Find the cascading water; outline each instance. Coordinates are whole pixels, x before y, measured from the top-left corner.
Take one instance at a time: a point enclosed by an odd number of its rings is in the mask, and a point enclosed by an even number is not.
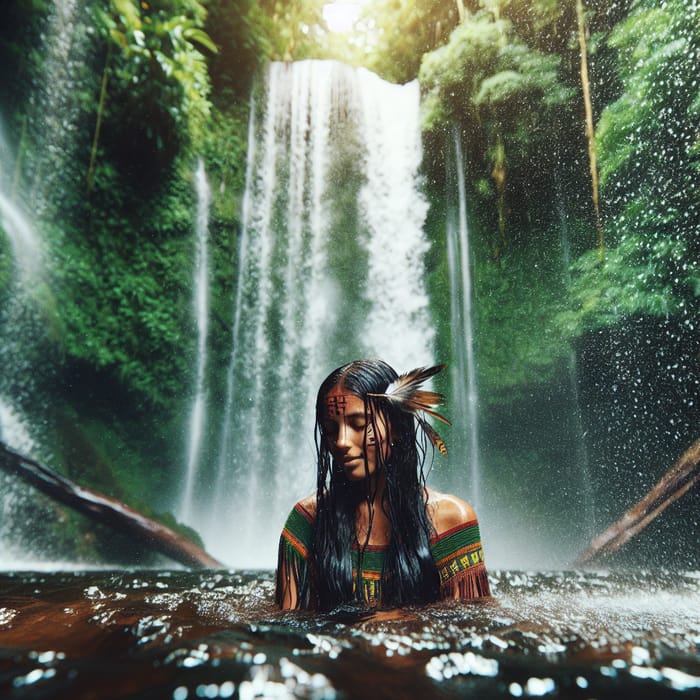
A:
[[[434,333],[429,319],[422,258],[427,246],[423,228],[427,207],[417,176],[422,153],[418,118],[419,92],[417,82],[397,87],[369,72],[329,61],[303,61],[290,64],[272,63],[263,91],[257,96],[251,116],[249,158],[233,328],[233,345],[218,470],[214,477],[216,493],[206,493],[207,512],[195,512],[192,524],[202,532],[208,549],[228,563],[261,566],[273,565],[280,528],[294,500],[314,491],[313,423],[315,392],[321,380],[334,367],[361,356],[383,357],[400,371],[431,362]]]
[[[41,248],[40,241],[22,209],[1,191],[0,193],[0,225],[8,237],[12,248],[17,271],[20,277],[26,281],[35,277],[39,270],[41,257]]]
[[[34,444],[27,424],[16,405],[16,393],[26,393],[26,386],[31,374],[22,359],[25,353],[19,344],[24,340],[25,325],[31,305],[28,293],[40,280],[42,252],[41,241],[21,206],[13,197],[13,186],[9,165],[14,161],[11,150],[0,127],[0,149],[3,159],[0,163],[0,229],[8,242],[14,266],[11,288],[7,303],[0,313],[0,365],[3,370],[0,376],[0,441],[13,448],[28,454],[33,450]],[[4,474],[0,474],[0,569],[7,557],[7,564],[15,566],[22,553],[13,550],[14,530],[23,519],[16,517],[26,496],[26,488]],[[10,393],[10,383],[13,389]]]
[[[383,290],[372,301],[372,309],[367,319],[368,347],[382,347],[387,357],[400,357],[415,348],[423,350],[427,339],[432,340],[433,330],[428,330],[425,314],[429,301],[425,290],[420,282],[423,270],[423,257],[428,249],[428,242],[419,234],[427,212],[427,206],[423,198],[416,196],[417,187],[415,177],[421,164],[422,153],[420,148],[418,114],[416,107],[416,90],[386,83],[366,74],[362,83],[363,137],[368,155],[366,168],[367,180],[360,193],[360,208],[366,220],[370,235],[367,285],[370,290]],[[391,264],[381,255],[381,251],[391,251]],[[408,139],[395,128],[399,123],[408,134]],[[391,328],[398,331],[394,336],[386,334]],[[417,366],[419,358],[412,362],[408,361],[406,365]],[[415,175],[411,177],[401,177],[402,173]],[[414,234],[406,235],[406,228]]]
[[[466,192],[461,134],[455,129],[451,139],[447,164],[449,189],[447,219],[447,238],[450,290],[450,316],[452,333],[451,402],[454,419],[453,444],[450,449],[451,460],[458,465],[469,465],[471,480],[469,487],[470,500],[477,512],[481,513],[481,495],[480,491],[481,473],[478,434],[478,396],[474,350],[472,300],[472,289]]]
[[[17,567],[18,562],[26,558],[26,552],[15,551],[14,542],[14,527],[22,527],[23,519],[18,515],[27,491],[5,474],[0,474],[0,570],[9,567]],[[0,397],[0,441],[14,449],[26,454],[30,454],[34,446],[29,430],[23,419],[4,398]]]
[[[45,315],[39,307],[51,297],[45,266],[52,257],[40,234],[42,221],[48,220],[49,209],[66,193],[65,183],[72,180],[78,131],[79,98],[76,88],[78,74],[86,68],[84,58],[90,36],[81,23],[87,15],[83,0],[57,0],[50,4],[42,34],[43,69],[39,83],[32,92],[25,124],[31,136],[33,158],[25,164],[21,157],[25,150],[24,133],[10,142],[0,133],[0,233],[4,232],[13,259],[13,273],[9,284],[7,300],[0,310],[0,439],[17,450],[30,454],[41,447],[41,434],[45,426],[45,399],[37,395],[36,374],[40,363],[44,375],[51,372],[50,365],[40,351],[48,332]],[[30,488],[8,477],[2,488],[2,525],[0,529],[0,546],[15,568],[22,560],[35,562],[42,553],[33,549],[35,542],[26,547],[28,533],[23,532],[26,518],[22,505],[35,497]],[[25,546],[15,544],[24,539]]]
[[[585,438],[578,383],[578,374],[576,354],[572,348],[569,353],[568,362],[568,372],[569,384],[573,405],[573,414],[576,433],[576,449],[574,463],[578,471],[578,480],[584,503],[583,510],[584,514],[582,532],[583,537],[582,546],[597,532],[596,512],[589,458]],[[562,265],[565,283],[567,287],[571,284],[570,273],[571,258],[570,251],[569,231],[564,200],[564,195],[558,180],[556,190],[557,212],[559,216],[562,251]]]
[[[0,311],[0,363],[3,369],[0,379],[0,398],[3,414],[7,419],[16,409],[9,396],[1,397],[8,389],[8,382],[12,382],[15,392],[24,390],[31,375],[30,367],[25,366],[27,351],[20,345],[26,341],[27,321],[31,322],[34,309],[30,295],[41,282],[43,248],[41,240],[20,203],[14,198],[12,175],[13,155],[0,124],[0,151],[4,159],[0,164],[0,229],[8,243],[13,262],[13,273],[7,302]],[[0,239],[0,246],[5,242]]]
[[[194,310],[197,328],[197,354],[195,394],[190,417],[188,455],[180,516],[183,520],[188,521],[192,513],[192,499],[205,419],[205,374],[207,363],[207,349],[209,302],[209,288],[208,283],[209,275],[208,252],[209,218],[211,199],[211,192],[203,161],[200,157],[195,174],[195,182],[197,197],[196,232],[196,248],[194,272]]]
[[[75,88],[81,71],[85,69],[85,54],[90,38],[82,22],[86,16],[84,0],[56,0],[48,9],[41,50],[44,56],[41,78],[32,93],[25,124],[33,135],[29,140],[34,144],[30,165],[21,161],[25,148],[24,133],[11,144],[3,139],[0,148],[0,224],[10,243],[14,265],[9,301],[0,311],[0,360],[4,369],[0,381],[0,390],[16,411],[20,409],[19,404],[27,400],[33,380],[33,352],[47,334],[46,323],[35,303],[38,297],[51,298],[43,265],[52,259],[38,232],[49,208],[65,195],[65,185],[73,176],[78,128],[79,98]],[[12,397],[6,390],[5,381],[11,375],[14,388]],[[28,410],[27,416],[30,426],[37,422]],[[31,202],[31,219],[26,213],[29,209],[24,202]],[[34,398],[32,408],[43,404]]]
[[[25,284],[36,279],[41,267],[42,249],[40,238],[21,205],[16,199],[14,190],[13,175],[13,169],[9,166],[15,160],[11,149],[5,138],[4,132],[0,124],[0,227],[7,237],[11,248],[19,284]]]

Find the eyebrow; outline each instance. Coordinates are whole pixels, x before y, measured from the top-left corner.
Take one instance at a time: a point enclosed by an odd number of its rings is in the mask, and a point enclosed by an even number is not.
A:
[[[341,413],[334,416],[326,416],[325,420],[333,419],[333,418],[342,416],[346,418],[354,418],[359,417],[364,418],[369,416],[363,411],[358,411],[351,413]]]

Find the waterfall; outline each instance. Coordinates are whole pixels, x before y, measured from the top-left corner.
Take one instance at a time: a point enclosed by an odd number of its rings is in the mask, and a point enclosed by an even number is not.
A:
[[[362,92],[364,119],[364,139],[367,149],[367,180],[360,193],[360,203],[370,229],[370,251],[392,251],[391,264],[378,255],[369,254],[368,287],[383,291],[373,302],[367,328],[370,346],[383,346],[388,356],[402,356],[402,347],[421,348],[425,342],[424,334],[432,335],[423,317],[429,302],[425,289],[419,282],[423,273],[423,257],[429,246],[421,235],[406,235],[405,230],[420,232],[427,212],[427,206],[422,198],[416,196],[416,181],[402,174],[417,173],[422,155],[415,142],[419,127],[415,107],[415,91],[373,79],[368,79]],[[398,331],[392,338],[386,332],[393,327]],[[409,133],[409,139],[402,132],[403,128]],[[418,366],[417,358],[409,365]]]
[[[7,244],[13,263],[12,276],[8,281],[7,296],[0,310],[0,395],[5,396],[2,408],[5,419],[24,404],[26,409],[34,380],[33,345],[43,332],[43,322],[37,304],[37,296],[45,290],[45,279],[43,265],[43,247],[41,239],[13,190],[13,170],[14,154],[6,140],[0,123],[0,153],[4,159],[0,163],[0,246]]]
[[[585,433],[581,408],[578,375],[577,358],[573,346],[568,355],[568,376],[571,399],[573,403],[573,414],[575,425],[575,443],[576,447],[573,461],[577,472],[572,479],[572,483],[580,482],[580,492],[583,497],[583,520],[585,524],[582,528],[582,546],[588,543],[593,535],[598,531],[595,500],[588,452],[586,444]],[[571,283],[570,267],[571,261],[569,231],[564,195],[559,178],[557,177],[555,191],[562,249],[562,264],[564,283],[568,289]]]
[[[27,489],[14,478],[2,472],[0,476],[0,570],[16,565],[17,559],[27,558],[27,552],[16,551],[14,542],[15,538],[15,528],[22,527],[23,521],[21,514],[22,506],[25,500],[31,497]],[[8,446],[25,454],[30,454],[34,448],[34,444],[24,420],[4,398],[0,395],[0,440]]]
[[[41,266],[41,247],[40,240],[21,207],[0,191],[0,225],[9,239],[18,275],[25,283],[36,279]]]
[[[66,178],[73,175],[75,155],[77,149],[79,104],[76,87],[85,68],[87,48],[91,40],[89,32],[83,22],[88,13],[84,0],[55,0],[51,5],[43,35],[43,49],[45,53],[42,79],[31,99],[32,104],[30,124],[38,156],[34,162],[32,201],[34,210],[39,218],[46,215],[46,209],[64,194]]]
[[[197,352],[195,394],[190,417],[189,434],[189,445],[180,516],[186,523],[192,518],[193,495],[205,419],[205,374],[207,363],[207,348],[209,304],[209,290],[208,283],[209,275],[208,252],[209,216],[211,200],[211,192],[203,161],[200,157],[195,174],[195,184],[197,196],[196,235],[196,248],[193,285],[194,293],[194,313],[197,329]]]
[[[19,143],[6,143],[0,133],[0,226],[10,243],[14,266],[8,303],[0,311],[0,390],[15,410],[23,410],[29,423],[36,429],[47,402],[32,394],[35,389],[34,373],[37,361],[43,363],[43,372],[48,364],[38,349],[48,334],[45,311],[52,303],[46,268],[53,261],[46,240],[42,238],[42,224],[48,217],[48,210],[66,196],[66,184],[75,181],[77,162],[75,158],[79,108],[78,77],[86,68],[85,56],[91,38],[83,23],[86,13],[84,0],[57,0],[47,6],[48,12],[42,32],[42,46],[38,49],[44,57],[40,82],[32,92],[26,117],[29,132],[28,141],[33,144],[31,166],[22,163],[24,129]]]
[[[471,474],[470,499],[475,509],[480,513],[481,499],[481,473],[478,434],[478,394],[474,353],[471,270],[470,265],[469,235],[463,153],[460,133],[456,128],[453,133],[447,160],[448,184],[447,240],[450,289],[450,315],[452,334],[451,398],[454,419],[453,442],[450,455],[457,465],[469,464]]]
[[[9,241],[19,281],[25,283],[34,283],[40,271],[42,254],[42,248],[39,236],[20,203],[15,200],[13,189],[13,169],[12,164],[15,159],[11,149],[5,138],[3,129],[0,123],[0,227]]]
[[[21,416],[8,404],[4,398],[0,396],[0,441],[12,448],[24,454],[30,454],[34,446],[29,430]]]
[[[363,356],[383,357],[400,371],[431,362],[434,336],[429,316],[422,258],[428,246],[422,229],[428,206],[420,188],[421,141],[418,117],[419,89],[416,82],[401,86],[389,84],[368,71],[327,60],[272,64],[251,108],[247,173],[232,326],[232,344],[219,459],[211,475],[217,491],[209,496],[207,510],[196,523],[210,551],[231,565],[274,566],[277,539],[285,518],[294,501],[316,490],[313,436],[315,394],[321,380],[338,365]]]
[[[32,344],[41,332],[42,324],[34,296],[44,283],[42,241],[20,202],[16,200],[12,180],[14,155],[0,127],[0,247],[7,241],[13,262],[13,273],[9,283],[7,301],[0,309],[0,435],[0,441],[25,454],[31,454],[36,447],[28,419],[22,410],[32,404],[31,396],[34,379],[34,356]],[[4,472],[0,474],[0,569],[17,565],[18,561],[34,559],[36,552],[29,552],[19,543],[26,518],[23,507],[34,498],[30,487]]]

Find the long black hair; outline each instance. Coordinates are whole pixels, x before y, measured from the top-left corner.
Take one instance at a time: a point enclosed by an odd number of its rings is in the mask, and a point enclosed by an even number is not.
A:
[[[369,531],[372,522],[373,502],[369,479],[358,482],[348,480],[341,465],[335,464],[330,449],[330,442],[324,433],[323,422],[326,395],[336,386],[364,400],[367,424],[373,426],[375,435],[379,435],[378,425],[388,425],[392,443],[389,451],[377,447],[377,469],[382,471],[386,481],[381,505],[390,521],[391,535],[385,556],[381,584],[381,604],[387,606],[429,602],[438,598],[439,582],[430,549],[430,539],[433,529],[427,510],[424,468],[427,454],[427,444],[422,430],[417,433],[414,416],[371,394],[382,394],[398,376],[394,369],[381,360],[359,360],[335,369],[321,385],[317,396],[315,437],[318,463],[317,476],[317,509],[313,548],[315,586],[318,605],[321,609],[330,609],[340,604],[363,599],[362,576],[362,556],[369,540],[356,542],[356,512],[361,501],[365,499],[369,507]],[[353,581],[353,545],[357,547],[359,564]]]

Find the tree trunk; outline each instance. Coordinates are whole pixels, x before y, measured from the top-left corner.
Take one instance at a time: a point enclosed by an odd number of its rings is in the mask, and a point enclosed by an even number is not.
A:
[[[505,148],[500,133],[497,132],[496,136],[495,159],[491,175],[496,187],[497,201],[498,228],[499,238],[494,251],[495,257],[499,258],[506,246],[506,235],[505,231],[506,219],[506,186],[507,174],[506,167]]]
[[[19,477],[55,500],[94,520],[105,524],[116,530],[126,533],[155,550],[189,567],[198,568],[226,568],[223,564],[212,557],[202,549],[171,529],[145,516],[122,503],[90,489],[82,487],[43,465],[13,450],[0,441],[0,469]]]
[[[100,135],[102,120],[105,106],[110,68],[112,46],[110,41],[108,45],[105,66],[103,72],[96,120],[96,124],[94,132],[87,177],[87,195],[90,196],[94,183],[97,153]]]
[[[647,495],[629,510],[615,523],[594,539],[591,544],[575,561],[575,565],[589,564],[596,559],[601,559],[617,551],[636,535],[665,509],[691,489],[694,485],[700,483],[700,439],[693,444],[650,491]]]
[[[599,204],[599,190],[597,157],[595,141],[595,134],[588,68],[587,52],[586,29],[583,0],[576,0],[576,4],[581,63],[580,70],[586,122],[586,134],[588,143],[589,165],[591,181],[592,197],[596,228],[598,235],[599,257],[602,261],[604,254],[604,237]]]

